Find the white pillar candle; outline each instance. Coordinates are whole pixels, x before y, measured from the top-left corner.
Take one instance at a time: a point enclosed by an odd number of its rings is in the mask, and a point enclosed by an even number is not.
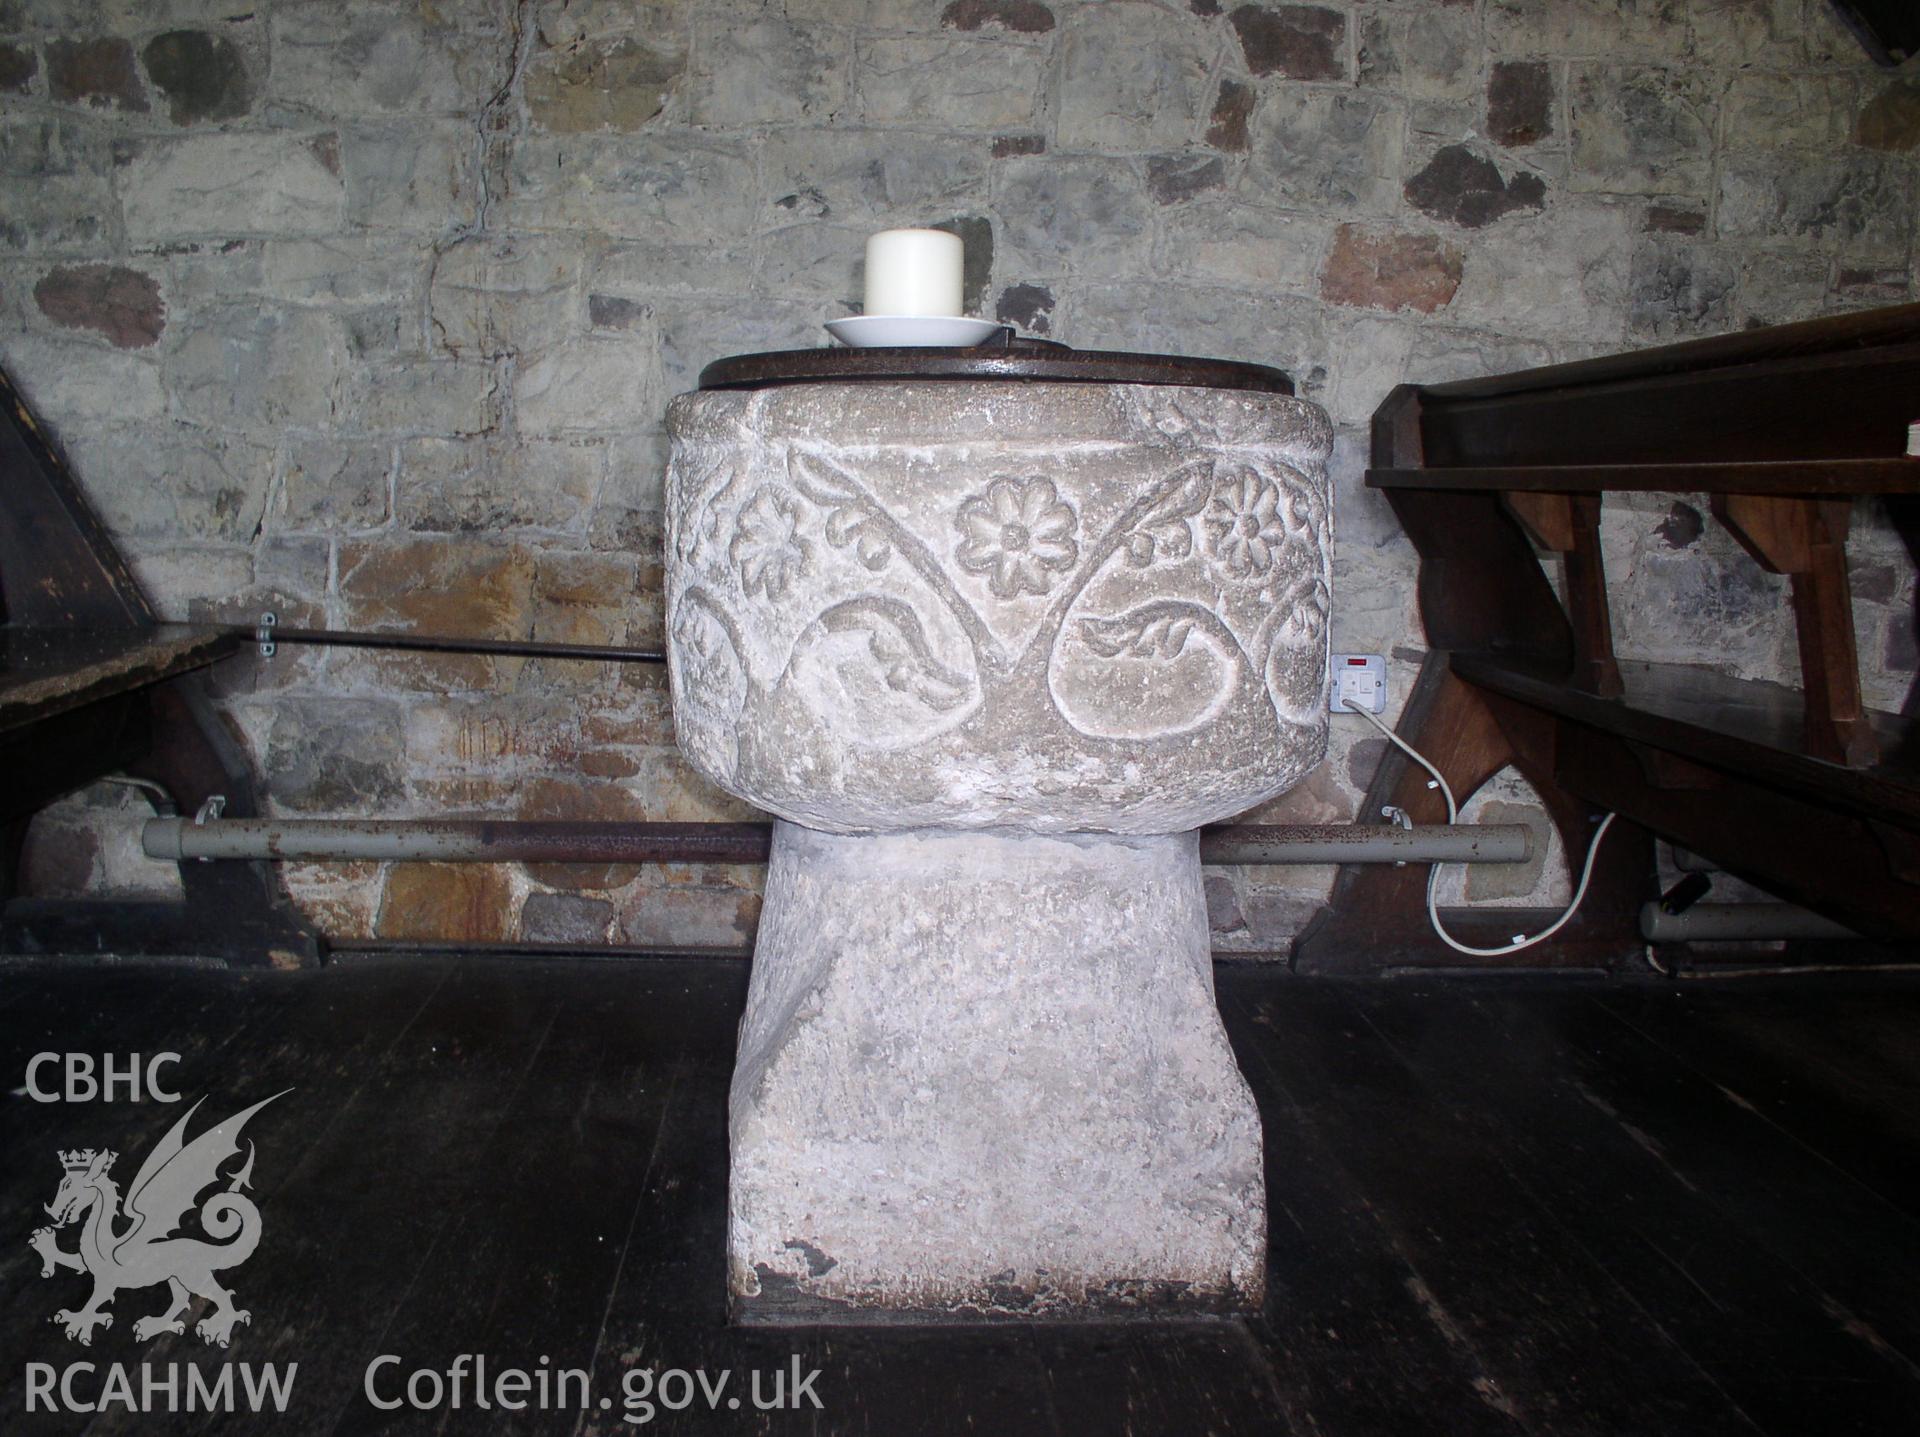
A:
[[[867,240],[864,309],[867,316],[961,316],[964,248],[959,236],[931,229],[895,229],[874,234]]]

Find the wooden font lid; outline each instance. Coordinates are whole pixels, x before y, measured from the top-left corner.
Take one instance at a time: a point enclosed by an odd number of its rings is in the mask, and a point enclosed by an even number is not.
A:
[[[1015,336],[1004,330],[982,344],[964,348],[904,347],[832,347],[743,354],[720,359],[702,369],[699,389],[748,389],[795,383],[897,380],[983,380],[1170,385],[1245,390],[1292,396],[1295,386],[1285,372],[1263,365],[1210,358],[1077,349],[1050,341]]]

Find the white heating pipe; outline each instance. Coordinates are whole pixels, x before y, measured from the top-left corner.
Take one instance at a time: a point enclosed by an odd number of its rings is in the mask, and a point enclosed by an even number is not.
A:
[[[1775,903],[1696,903],[1676,914],[1666,912],[1657,902],[1648,902],[1640,912],[1641,935],[1651,942],[1700,942],[1761,940],[1858,938],[1858,934],[1843,925],[1795,905]]]
[[[145,823],[142,842],[148,857],[166,860],[186,859],[347,861],[746,862],[764,861],[764,828],[754,837],[750,825],[549,824],[496,821],[318,819],[216,819],[203,823],[181,818],[156,818]],[[1406,829],[1388,825],[1229,826],[1201,832],[1201,860],[1216,865],[1331,864],[1354,862],[1526,862],[1533,835],[1528,825],[1431,825]]]

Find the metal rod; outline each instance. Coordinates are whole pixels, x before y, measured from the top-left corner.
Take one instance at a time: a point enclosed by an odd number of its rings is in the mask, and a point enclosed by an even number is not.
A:
[[[1201,862],[1215,865],[1318,864],[1408,862],[1519,863],[1530,859],[1533,831],[1528,825],[1440,824],[1404,828],[1391,825],[1329,824],[1321,825],[1224,825],[1201,830]]]
[[[749,945],[638,945],[614,943],[551,943],[530,941],[375,939],[330,939],[327,946],[327,960],[405,956],[467,958],[531,958],[553,957],[569,959],[708,959],[741,960],[753,956]]]
[[[143,849],[149,857],[165,859],[419,860],[440,862],[679,863],[762,863],[768,856],[770,830],[765,824],[631,824],[561,821],[293,819],[220,819],[201,825],[188,820],[149,820],[143,831]]]
[[[275,625],[270,629],[272,643],[461,653],[633,663],[664,663],[665,654],[655,649],[524,640],[470,638],[387,631],[358,631],[304,628]],[[261,637],[262,629],[227,625],[226,631],[246,639]]]
[[[1860,936],[1849,928],[1813,912],[1785,903],[1697,903],[1676,914],[1666,913],[1656,901],[1642,906],[1640,918],[1641,935],[1651,942],[1681,942],[1806,939],[1854,939]]]
[[[765,824],[672,824],[491,820],[219,819],[208,822],[164,818],[148,821],[143,832],[143,851],[155,859],[421,860],[442,862],[687,863],[759,863],[767,860],[771,828]],[[1373,862],[1522,862],[1530,855],[1531,831],[1526,825],[1436,825],[1406,829],[1383,825],[1237,826],[1204,829],[1200,843],[1202,862],[1219,865]]]

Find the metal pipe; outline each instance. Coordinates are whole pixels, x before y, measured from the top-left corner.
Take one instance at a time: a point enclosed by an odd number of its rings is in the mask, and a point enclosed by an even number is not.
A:
[[[749,959],[753,953],[750,945],[638,945],[614,943],[550,943],[534,941],[505,941],[432,939],[424,940],[379,938],[371,939],[329,939],[326,958],[331,962],[354,957],[419,956],[502,958],[555,957],[576,960],[580,958],[624,960],[639,959]]]
[[[181,819],[156,819],[146,823],[141,840],[147,857],[165,859],[413,860],[443,862],[660,863],[761,863],[768,857],[770,830],[766,824],[668,824],[556,821],[296,819],[219,819],[203,824]]]
[[[1392,825],[1327,824],[1323,825],[1224,825],[1201,830],[1200,855],[1203,863],[1219,865],[1318,864],[1408,862],[1517,863],[1529,860],[1533,833],[1529,825],[1439,824],[1404,828]]]
[[[155,859],[417,860],[447,862],[657,863],[662,862],[759,863],[767,860],[771,828],[765,824],[672,824],[491,820],[223,819],[206,822],[161,817],[144,825],[144,853]],[[1437,825],[1405,829],[1391,825],[1229,826],[1203,829],[1200,844],[1202,862],[1219,865],[1373,862],[1523,862],[1529,855],[1532,831],[1525,825]]]
[[[1808,910],[1793,905],[1774,903],[1697,903],[1676,914],[1665,912],[1657,902],[1649,902],[1640,909],[1640,931],[1649,942],[1695,942],[1803,939],[1852,939],[1861,936],[1847,927]]]
[[[388,631],[358,631],[293,627],[276,625],[266,628],[226,626],[226,631],[238,637],[287,644],[458,653],[630,663],[665,663],[665,654],[657,649],[525,640],[471,638]]]

